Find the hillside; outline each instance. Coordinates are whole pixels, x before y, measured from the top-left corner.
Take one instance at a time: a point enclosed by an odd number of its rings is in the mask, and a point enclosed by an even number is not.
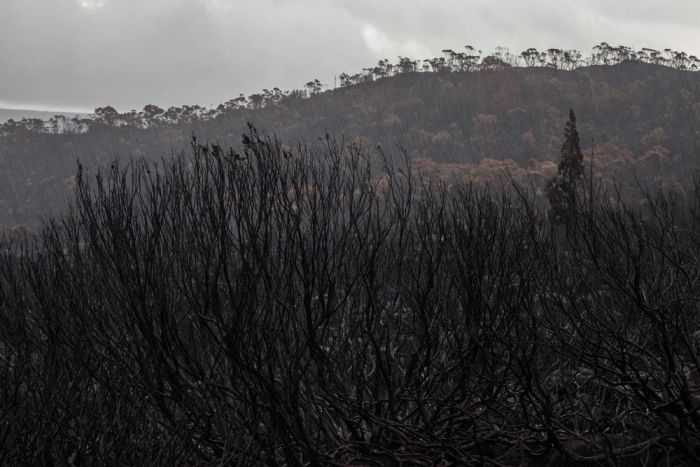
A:
[[[90,171],[114,158],[144,158],[157,160],[188,149],[193,133],[202,141],[214,141],[224,146],[237,146],[248,122],[278,135],[284,141],[313,140],[328,133],[370,147],[394,148],[400,143],[419,169],[451,179],[495,180],[504,168],[539,189],[556,168],[564,124],[570,107],[576,110],[585,155],[594,154],[594,171],[601,177],[626,182],[638,177],[671,188],[683,194],[697,168],[694,156],[700,152],[700,74],[647,63],[626,61],[612,66],[589,66],[571,70],[544,68],[509,68],[468,72],[406,73],[352,85],[302,98],[290,95],[262,108],[234,108],[207,119],[199,113],[180,123],[166,123],[165,118],[145,128],[127,124],[115,124],[106,119],[83,133],[45,134],[4,125],[0,135],[0,223],[35,222],[39,216],[62,208],[73,186],[77,159]]]
[[[6,108],[0,108],[0,123],[4,123],[11,119],[16,120],[20,120],[23,118],[34,118],[45,119],[47,120],[55,114],[52,112],[37,111],[29,110],[25,110]]]
[[[518,58],[503,51],[484,57],[444,49],[445,58],[417,61],[400,56],[398,66],[383,60],[355,75],[340,75],[340,87],[329,91],[317,78],[300,90],[267,89],[214,106],[146,107],[121,113],[107,104],[88,116],[12,119],[0,128],[0,465],[403,466],[700,465],[700,92],[700,59],[670,50],[633,49],[602,44],[586,60],[576,51],[526,49]]]
[[[75,207],[31,236],[0,236],[0,363],[1,465],[403,466],[438,465],[558,466],[631,465],[700,465],[700,308],[700,218],[697,203],[675,203],[671,197],[650,196],[642,207],[592,196],[582,199],[576,187],[584,170],[573,117],[567,123],[566,165],[549,209],[534,208],[529,197],[467,185],[447,189],[401,171],[386,170],[378,183],[364,151],[329,140],[316,150],[291,150],[254,130],[246,134],[241,153],[231,154],[204,143],[190,154],[164,164],[156,177],[147,161],[108,169],[101,178],[77,177]]]

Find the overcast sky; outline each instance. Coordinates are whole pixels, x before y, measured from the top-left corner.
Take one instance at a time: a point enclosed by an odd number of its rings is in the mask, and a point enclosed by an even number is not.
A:
[[[109,104],[121,111],[140,109],[150,102],[164,107],[185,104],[216,105],[242,93],[248,94],[267,88],[295,89],[314,77],[333,87],[334,77],[343,72],[357,72],[383,58],[395,59],[398,55],[425,58],[438,56],[443,48],[459,49],[468,44],[488,52],[500,44],[517,53],[527,48],[576,48],[586,53],[600,41],[637,47],[670,48],[700,55],[700,0],[468,0],[0,0],[0,106],[44,109],[87,110]]]

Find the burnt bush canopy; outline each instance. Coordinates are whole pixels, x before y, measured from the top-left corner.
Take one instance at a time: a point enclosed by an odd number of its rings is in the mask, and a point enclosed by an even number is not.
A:
[[[633,205],[584,174],[566,228],[533,200],[533,193],[512,179],[489,187],[444,181],[420,174],[398,150],[376,151],[329,136],[310,145],[285,143],[251,128],[237,150],[193,140],[192,153],[155,164],[143,160],[121,161],[93,172],[79,166],[71,209],[46,221],[35,236],[6,236],[1,243],[0,284],[0,465],[375,465],[476,464],[523,465],[698,464],[699,459],[700,401],[698,294],[700,283],[699,217],[694,199],[648,188]]]

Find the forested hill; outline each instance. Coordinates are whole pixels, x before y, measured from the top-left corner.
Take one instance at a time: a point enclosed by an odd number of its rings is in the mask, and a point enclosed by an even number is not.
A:
[[[0,124],[5,122],[11,119],[16,120],[20,120],[23,118],[48,120],[53,117],[56,113],[72,115],[76,115],[76,112],[57,112],[37,110],[30,110],[7,108],[0,108]]]
[[[0,223],[11,224],[35,222],[38,216],[64,207],[73,186],[77,158],[89,172],[117,157],[159,159],[175,152],[188,151],[192,135],[225,146],[237,146],[248,122],[274,133],[289,144],[302,140],[314,141],[328,133],[368,147],[402,145],[419,169],[453,180],[466,178],[491,180],[506,168],[517,177],[525,178],[538,188],[555,172],[562,141],[562,132],[570,108],[575,109],[582,146],[587,157],[593,154],[595,172],[603,178],[622,180],[647,179],[684,194],[699,166],[697,158],[700,153],[700,73],[637,61],[624,61],[612,66],[598,65],[566,70],[543,67],[495,67],[491,69],[424,73],[410,72],[363,81],[304,97],[302,92],[289,93],[264,105],[220,107],[219,113],[204,115],[198,107],[188,118],[167,119],[163,110],[148,106],[150,120],[131,125],[127,116],[100,108],[99,118],[81,127],[81,122],[53,122],[54,127],[73,131],[43,132],[41,122],[0,126]]]

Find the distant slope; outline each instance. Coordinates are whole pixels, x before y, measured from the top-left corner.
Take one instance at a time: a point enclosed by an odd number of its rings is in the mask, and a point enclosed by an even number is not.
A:
[[[155,160],[179,151],[188,151],[192,134],[227,145],[237,145],[248,122],[273,132],[286,142],[314,141],[328,133],[374,148],[379,143],[387,149],[401,143],[420,169],[454,181],[470,177],[489,181],[505,170],[541,188],[555,170],[569,108],[575,108],[583,150],[588,157],[594,145],[594,170],[600,177],[631,181],[636,177],[683,192],[700,166],[700,73],[681,71],[662,66],[635,62],[624,62],[614,66],[593,66],[567,71],[544,68],[522,68],[468,72],[407,73],[341,88],[304,99],[289,99],[260,110],[236,109],[212,119],[142,128],[97,125],[85,134],[51,135],[19,132],[0,137],[0,222],[30,222],[43,213],[54,212],[64,206],[78,157],[89,171],[115,157],[146,157]]]
[[[80,115],[73,112],[57,111],[44,111],[28,110],[16,109],[0,108],[0,123],[3,123],[10,119],[16,120],[20,120],[24,118],[36,118],[44,120],[48,120],[56,115],[64,115],[70,117]]]

